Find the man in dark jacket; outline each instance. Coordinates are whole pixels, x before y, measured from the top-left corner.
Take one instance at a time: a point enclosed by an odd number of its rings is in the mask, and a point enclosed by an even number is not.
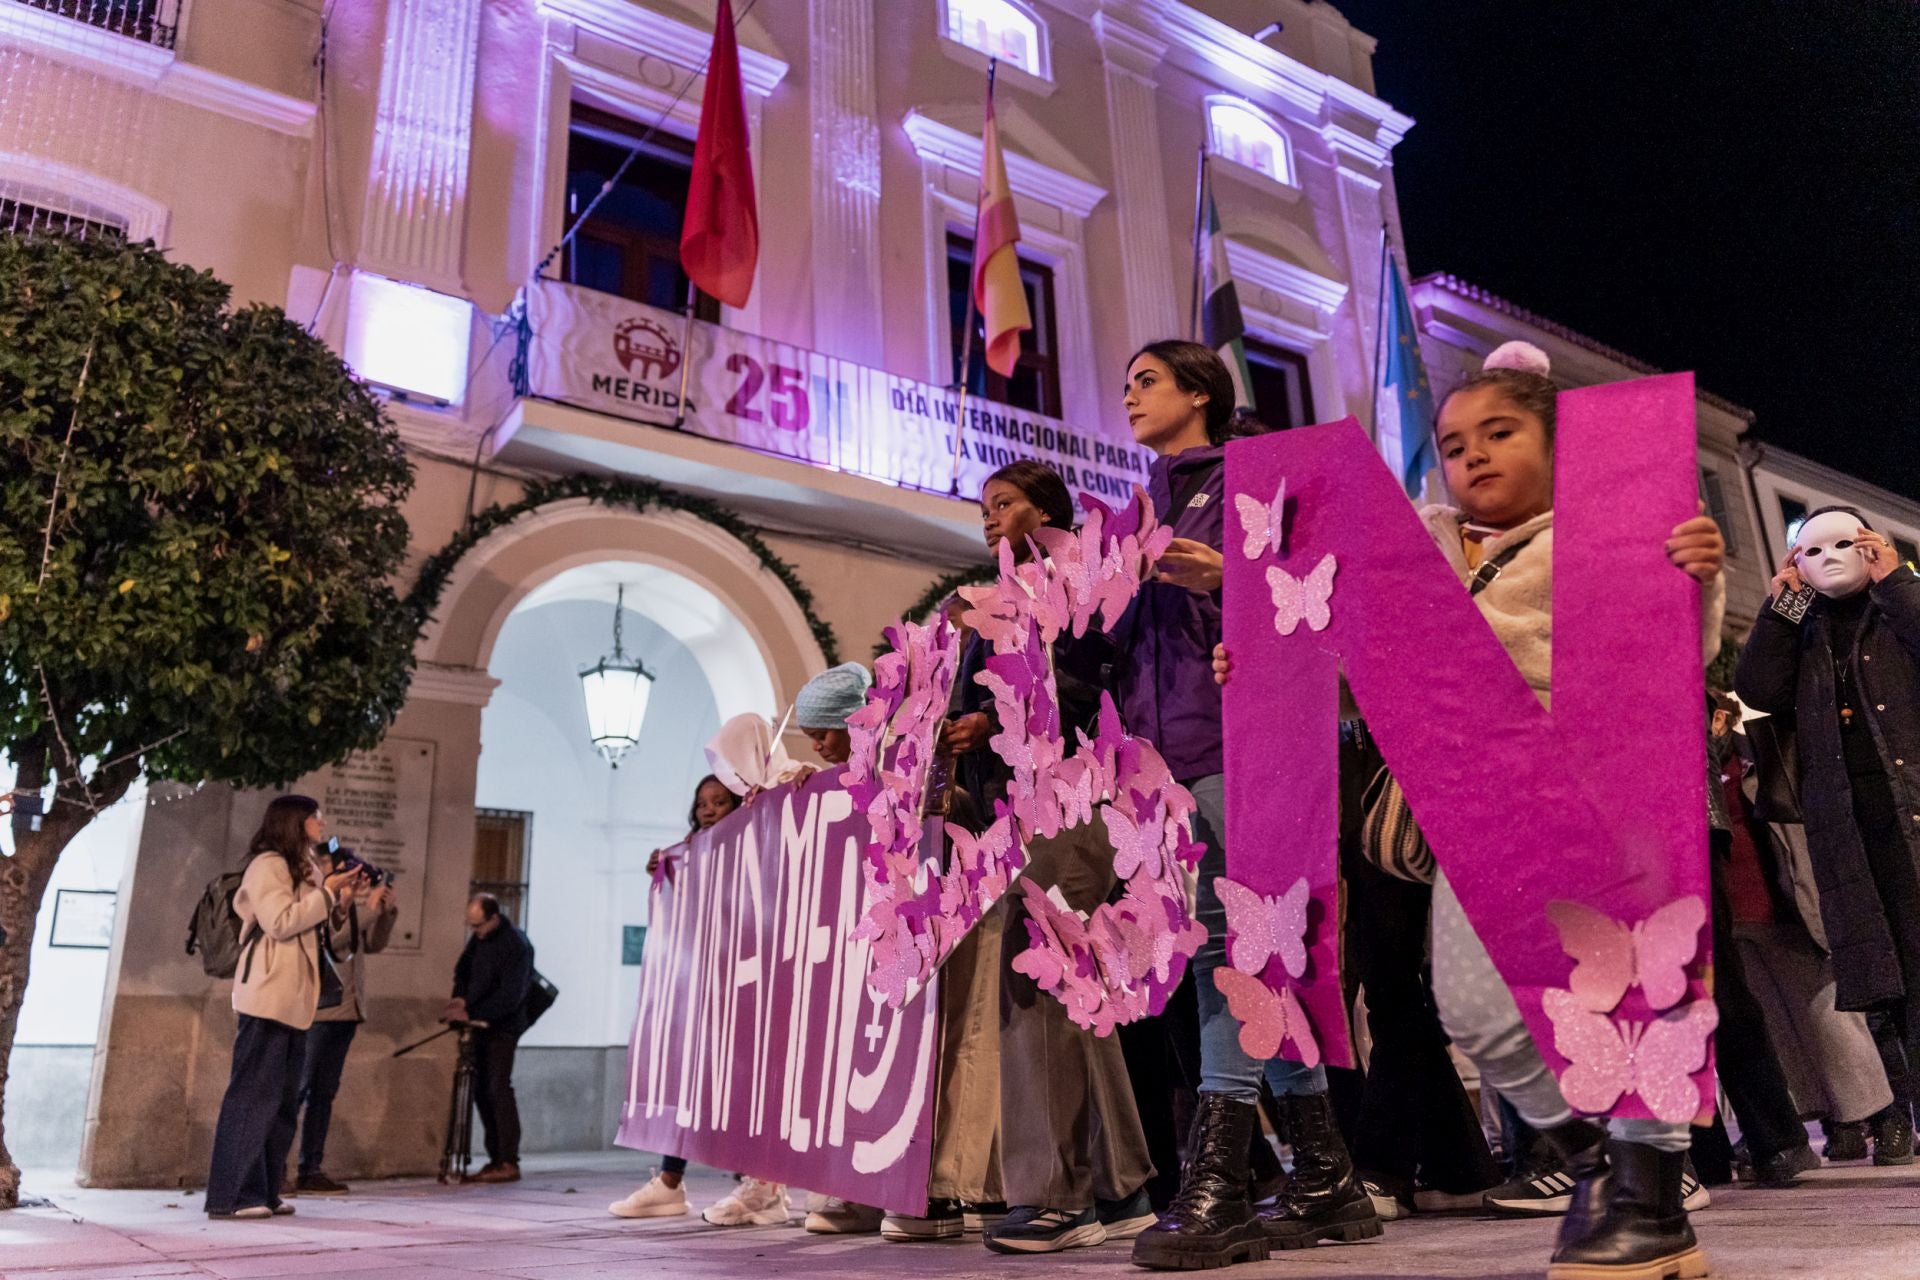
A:
[[[1743,703],[1774,715],[1791,718],[1798,733],[1801,808],[1836,980],[1836,1007],[1864,1011],[1904,1043],[1907,1069],[1920,1054],[1920,577],[1900,563],[1892,545],[1849,508],[1823,508],[1805,520],[1740,657],[1734,683]],[[1904,1106],[1876,1128],[1876,1158],[1883,1148],[1898,1162],[1911,1161],[1912,1124]]]
[[[470,900],[465,911],[472,934],[457,963],[452,998],[443,1016],[443,1021],[485,1024],[474,1031],[474,1096],[484,1130],[489,1162],[468,1179],[475,1182],[510,1182],[519,1180],[520,1122],[511,1078],[518,1040],[526,1029],[525,1006],[532,982],[534,947],[501,910],[498,900],[490,893],[477,893]]]

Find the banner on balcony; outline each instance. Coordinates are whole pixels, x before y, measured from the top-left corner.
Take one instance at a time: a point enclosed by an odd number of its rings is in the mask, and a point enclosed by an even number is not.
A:
[[[1047,462],[1059,470],[1072,490],[1121,501],[1146,480],[1148,456],[1142,449],[977,397],[968,397],[963,419],[954,391],[704,322],[688,325],[682,316],[610,295],[551,281],[539,281],[529,294],[528,391],[533,395],[655,425],[670,426],[754,449],[939,494],[949,492],[956,425],[961,431],[960,493],[975,497],[991,471],[1023,457]],[[682,419],[680,399],[683,382],[688,405]]]
[[[861,851],[868,836],[866,816],[854,813],[849,795],[822,772],[805,787],[771,791],[669,853],[667,872],[655,894],[644,954],[619,1143],[910,1213],[921,1213],[927,1192],[939,1026],[933,986],[895,1011],[867,991],[870,946],[850,937],[861,916]],[[928,839],[941,841],[940,823],[933,822]]]

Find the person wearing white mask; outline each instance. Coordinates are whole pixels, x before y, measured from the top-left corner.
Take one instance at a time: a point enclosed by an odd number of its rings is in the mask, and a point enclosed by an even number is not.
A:
[[[1772,593],[1740,656],[1734,683],[1742,702],[1773,715],[1792,716],[1797,727],[1801,808],[1836,980],[1836,1007],[1864,1011],[1885,1039],[1902,1045],[1907,1064],[1920,1063],[1920,578],[1858,512],[1840,506],[1813,511],[1796,532],[1794,546],[1772,581]],[[1900,1098],[1873,1122],[1876,1163],[1903,1164],[1912,1161],[1913,1128],[1910,1104]]]

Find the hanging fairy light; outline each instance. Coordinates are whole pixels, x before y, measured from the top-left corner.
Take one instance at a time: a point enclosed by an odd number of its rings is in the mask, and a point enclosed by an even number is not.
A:
[[[616,593],[612,653],[580,672],[590,734],[596,748],[614,769],[624,754],[639,742],[654,679],[637,658],[628,658],[622,647],[624,586],[619,586]]]

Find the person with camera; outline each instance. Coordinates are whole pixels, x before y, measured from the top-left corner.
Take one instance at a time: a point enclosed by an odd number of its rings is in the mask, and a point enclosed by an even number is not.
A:
[[[474,1099],[484,1129],[488,1163],[466,1180],[483,1184],[519,1181],[520,1122],[511,1078],[518,1040],[527,1028],[526,1004],[533,982],[534,947],[506,915],[494,894],[474,893],[465,911],[472,934],[456,965],[452,998],[441,1018],[451,1025],[473,1025]]]
[[[241,946],[231,1001],[238,1016],[230,1078],[217,1121],[204,1204],[209,1218],[264,1219],[294,1211],[281,1200],[281,1179],[295,1133],[305,1036],[322,1002],[338,1002],[342,990],[321,951],[321,934],[330,915],[350,906],[365,877],[360,869],[337,871],[323,878],[309,851],[325,834],[325,821],[315,800],[289,794],[272,800],[248,848],[246,871],[231,904],[241,928]]]
[[[342,994],[339,1004],[318,1010],[307,1034],[299,1101],[303,1112],[295,1190],[302,1195],[346,1195],[350,1189],[322,1171],[332,1109],[352,1041],[366,1014],[366,979],[361,957],[383,951],[390,939],[398,913],[389,872],[362,861],[352,851],[331,840],[315,848],[315,860],[321,874],[362,871],[369,889],[362,901],[336,908],[326,930],[328,950],[341,981]]]

